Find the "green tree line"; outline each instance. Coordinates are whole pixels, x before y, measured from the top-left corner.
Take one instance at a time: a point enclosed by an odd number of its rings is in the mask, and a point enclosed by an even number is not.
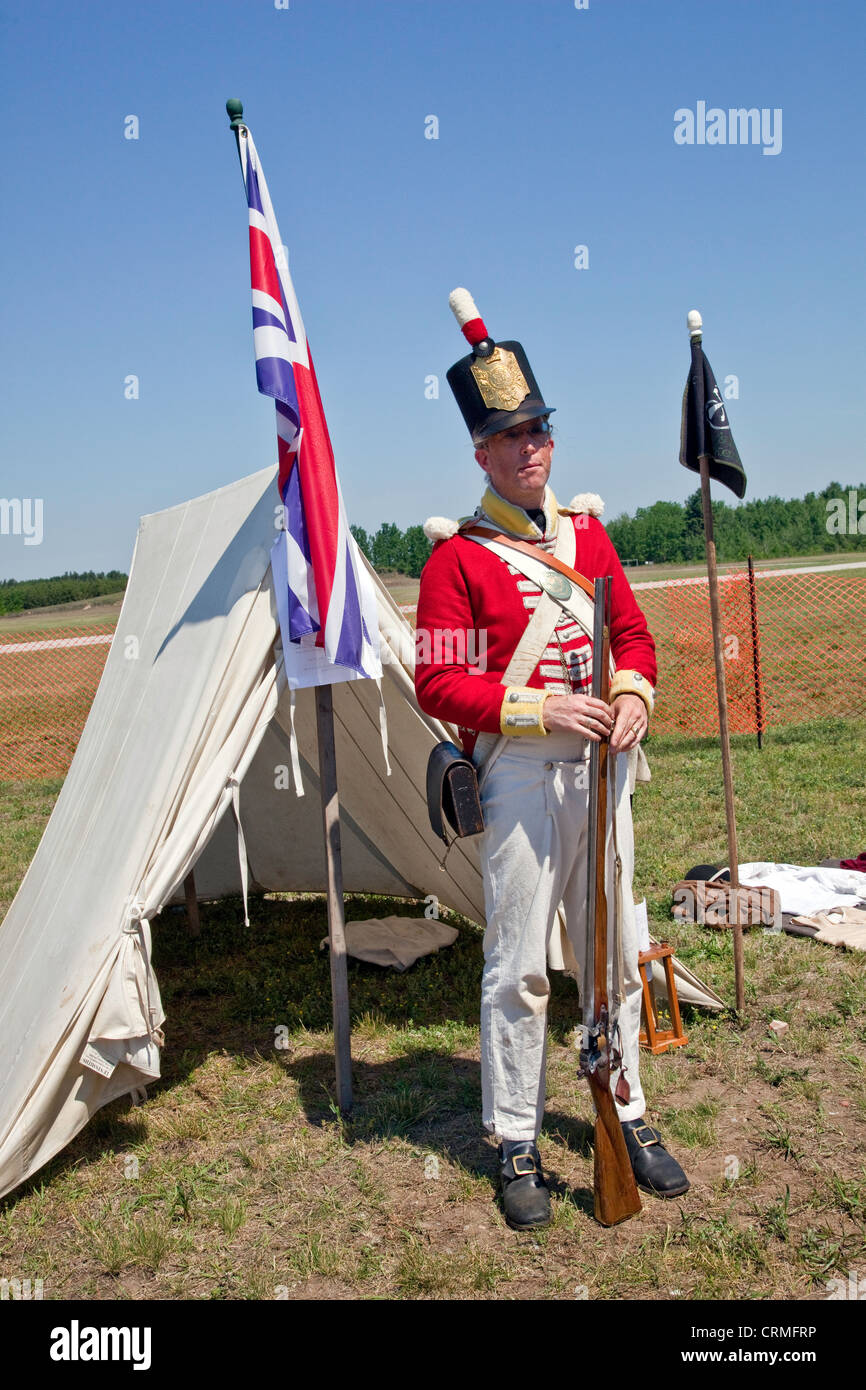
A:
[[[719,560],[741,560],[752,554],[756,559],[866,549],[866,487],[831,483],[819,493],[810,492],[800,499],[763,498],[732,505],[714,498],[712,506],[716,548]],[[650,507],[638,508],[633,516],[624,514],[607,524],[607,531],[622,561],[678,563],[704,559],[704,536],[700,490],[690,495],[684,504],[659,500]]]
[[[67,572],[62,575],[43,579],[17,581],[12,579],[0,581],[0,613],[11,613],[95,597],[125,590],[128,576],[120,571],[100,572],[91,572]]]
[[[383,523],[374,535],[370,536],[363,527],[351,526],[351,531],[360,548],[377,571],[394,570],[413,577],[419,577],[432,549],[432,544],[425,535],[421,525],[410,526],[404,533],[393,523]]]
[[[810,492],[800,499],[763,498],[732,505],[722,500],[713,500],[715,539],[719,560],[744,560],[749,554],[760,558],[866,550],[866,484],[855,485],[832,482],[819,493]],[[687,563],[704,559],[704,540],[700,491],[693,492],[683,504],[663,500],[607,523],[608,534],[623,562]],[[128,577],[120,571],[98,572],[88,571],[26,581],[0,580],[0,614],[91,598],[125,589]],[[385,522],[372,536],[361,526],[350,527],[355,540],[377,571],[393,570],[418,578],[433,547],[418,524],[401,531],[395,523]]]
[[[829,552],[866,550],[866,484],[855,485],[832,482],[820,492],[809,492],[801,499],[763,498],[732,505],[720,499],[712,501],[715,539],[718,559],[732,561],[748,557],[767,558]],[[607,531],[622,561],[669,563],[701,562],[705,555],[701,497],[698,489],[682,503],[661,501],[635,511],[634,515],[623,514],[607,524]],[[363,527],[350,527],[359,546],[377,571],[394,570],[418,578],[432,548],[420,525],[402,531],[393,523],[383,523],[372,537]]]

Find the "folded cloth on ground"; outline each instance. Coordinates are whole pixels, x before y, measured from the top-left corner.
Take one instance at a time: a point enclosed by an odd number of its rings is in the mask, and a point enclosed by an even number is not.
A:
[[[780,894],[782,911],[786,913],[811,915],[838,906],[855,906],[866,897],[863,877],[858,871],[776,863],[754,862],[739,865],[739,880],[741,885],[756,886],[767,885]]]
[[[850,949],[862,951],[866,950],[866,910],[851,907],[823,911],[810,916],[804,915],[793,918],[797,925],[816,928],[813,939],[835,946],[844,946]]]
[[[737,919],[741,926],[774,926],[780,917],[779,893],[768,887],[751,888],[742,886],[736,891],[727,883],[715,883],[699,879],[689,879],[680,881],[673,889],[672,915],[678,919],[723,928],[731,927]]]
[[[347,922],[345,929],[347,953],[357,959],[403,972],[423,956],[437,952],[440,948],[452,945],[458,935],[457,929],[431,919],[392,916],[382,919],[369,919]],[[322,949],[328,946],[329,939],[325,936],[320,943]]]
[[[851,870],[866,873],[866,852],[862,852],[855,858],[840,861],[839,867],[846,870]]]

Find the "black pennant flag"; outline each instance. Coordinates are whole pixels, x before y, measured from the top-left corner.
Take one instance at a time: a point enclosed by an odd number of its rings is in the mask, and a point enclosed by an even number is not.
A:
[[[690,470],[700,473],[699,457],[705,453],[709,460],[709,476],[732,490],[738,498],[743,498],[746,490],[746,477],[731,430],[724,402],[710,366],[699,341],[692,343],[692,366],[683,397],[680,450],[679,461]]]

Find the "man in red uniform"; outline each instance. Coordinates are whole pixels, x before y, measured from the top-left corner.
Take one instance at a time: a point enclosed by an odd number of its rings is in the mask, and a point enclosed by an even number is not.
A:
[[[588,785],[588,744],[609,738],[616,778],[610,837],[608,901],[617,904],[623,957],[612,966],[613,994],[623,1000],[618,1020],[623,1062],[632,1094],[619,1111],[638,1186],[663,1197],[682,1195],[690,1184],[646,1120],[637,1064],[641,993],[632,892],[633,856],[630,798],[652,707],[656,671],[654,643],[598,514],[601,500],[588,494],[561,508],[548,484],[554,448],[547,407],[519,342],[493,343],[467,291],[453,292],[450,303],[474,352],[454,365],[447,375],[471,434],[488,485],[474,516],[461,524],[433,517],[424,528],[437,543],[422,575],[418,609],[417,697],[423,710],[459,727],[464,747],[478,767],[485,828],[480,844],[487,921],[481,1019],[483,1121],[498,1138],[506,1220],[518,1230],[544,1225],[549,1219],[549,1195],[536,1145],[544,1113],[547,964],[580,968],[585,940]],[[583,590],[550,565],[550,556],[588,580],[612,574],[611,652],[616,666],[609,705],[592,697],[591,604]],[[566,937],[555,931],[558,918],[565,923]]]

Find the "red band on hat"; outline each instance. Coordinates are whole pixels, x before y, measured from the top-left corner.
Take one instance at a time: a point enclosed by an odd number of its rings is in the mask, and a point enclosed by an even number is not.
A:
[[[472,347],[479,343],[489,336],[485,325],[482,319],[480,317],[467,321],[462,327],[462,333]]]

